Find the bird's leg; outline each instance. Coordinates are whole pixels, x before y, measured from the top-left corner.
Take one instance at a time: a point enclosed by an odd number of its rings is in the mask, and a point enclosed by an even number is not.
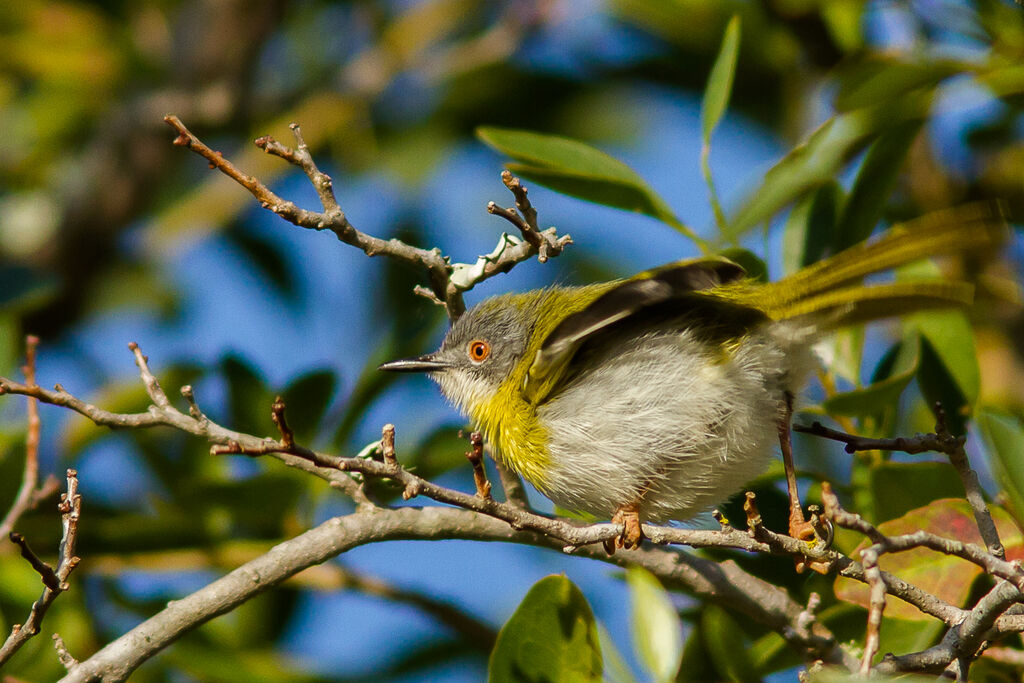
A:
[[[797,484],[795,466],[793,458],[790,426],[793,410],[793,395],[787,391],[784,398],[783,410],[778,423],[778,432],[786,477],[790,505],[789,522],[789,532],[790,536],[799,540],[808,541],[814,539],[814,529],[812,524],[805,519],[802,509]]]
[[[638,548],[644,539],[640,518],[640,506],[643,496],[637,500],[620,506],[614,514],[611,521],[615,524],[620,524],[624,527],[622,533],[613,539],[604,541],[604,548],[609,555],[613,555],[616,549],[621,548],[629,550]]]
[[[786,391],[783,414],[778,425],[779,438],[783,457],[790,503],[789,528],[790,536],[801,541],[814,542],[816,538],[816,532],[813,523],[805,519],[800,501],[792,452],[791,433],[791,420],[793,409],[793,395]],[[818,573],[827,574],[830,568],[829,563],[802,556],[795,558],[796,571],[801,574],[807,567]]]

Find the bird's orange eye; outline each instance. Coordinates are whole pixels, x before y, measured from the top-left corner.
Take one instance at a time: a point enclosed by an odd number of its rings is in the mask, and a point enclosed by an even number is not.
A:
[[[472,362],[477,363],[483,362],[489,355],[491,350],[489,345],[486,341],[480,340],[473,340],[468,347],[468,353]]]

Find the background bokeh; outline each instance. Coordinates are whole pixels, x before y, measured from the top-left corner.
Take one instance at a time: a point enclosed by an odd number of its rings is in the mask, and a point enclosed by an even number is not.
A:
[[[397,424],[399,459],[445,484],[472,490],[457,430],[464,425],[425,378],[377,376],[377,363],[433,349],[446,329],[441,311],[411,292],[420,274],[345,246],[328,233],[305,232],[261,209],[245,191],[172,142],[163,114],[175,113],[209,144],[301,206],[317,209],[316,197],[302,173],[250,145],[265,133],[291,144],[287,123],[297,121],[353,225],[366,232],[434,247],[465,263],[492,249],[507,224],[485,212],[487,202],[512,203],[499,178],[503,158],[473,137],[476,126],[497,124],[583,139],[627,162],[700,234],[714,237],[714,222],[701,169],[700,99],[725,26],[734,12],[743,18],[743,37],[730,111],[714,135],[711,166],[727,215],[739,210],[786,151],[857,96],[881,105],[911,88],[928,87],[932,103],[884,215],[887,222],[976,199],[1002,197],[1017,216],[1024,201],[1024,12],[1011,1],[766,0],[755,2],[676,0],[390,0],[170,0],[67,2],[24,0],[0,8],[0,373],[17,373],[25,333],[41,335],[39,378],[117,411],[144,409],[145,397],[126,344],[137,340],[168,389],[191,382],[201,407],[216,421],[242,431],[270,435],[269,402],[282,392],[302,443],[348,455],[377,438],[385,421]],[[291,582],[193,633],[140,670],[132,680],[481,680],[488,648],[413,606],[342,585],[349,571],[450,602],[497,630],[536,579],[562,571],[578,584],[633,669],[626,586],[610,566],[524,547],[464,542],[398,542],[356,549],[319,573]],[[351,505],[324,485],[269,461],[209,457],[206,444],[166,430],[110,434],[56,408],[43,407],[43,471],[78,468],[84,500],[80,569],[45,623],[81,658],[159,608],[264,549]],[[699,253],[691,242],[651,218],[579,201],[526,182],[542,223],[572,235],[576,244],[548,264],[526,263],[469,293],[469,302],[503,291],[613,277]],[[1022,410],[1021,318],[1012,308],[1024,248],[1016,238],[1003,268],[989,274],[985,323],[977,330],[984,400]],[[14,498],[24,437],[23,401],[0,400],[0,504]],[[38,579],[0,546],[0,627],[20,620],[38,591]],[[39,637],[12,662],[13,674],[48,681],[61,671],[47,638]],[[782,219],[749,233],[743,245],[765,257],[774,278],[782,274]],[[806,468],[840,478],[849,476],[839,450],[802,442]],[[46,506],[20,525],[37,548],[54,547],[60,524]],[[885,350],[884,332],[873,332],[863,363],[872,368]],[[862,157],[854,144],[838,180],[848,187]],[[916,404],[909,400],[902,423],[914,424]]]

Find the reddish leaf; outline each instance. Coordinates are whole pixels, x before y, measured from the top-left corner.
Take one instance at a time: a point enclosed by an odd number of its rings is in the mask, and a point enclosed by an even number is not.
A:
[[[879,563],[881,568],[930,593],[953,605],[964,606],[972,583],[982,571],[980,567],[963,559],[923,548],[916,548],[905,552],[883,555]],[[890,537],[924,530],[940,536],[984,547],[969,504],[963,499],[949,498],[934,501],[927,505],[910,511],[901,517],[878,525],[879,531]],[[1009,560],[1024,558],[1024,536],[1004,509],[993,506],[989,506]],[[834,585],[836,596],[841,599],[867,608],[869,591],[866,584],[839,576]],[[906,602],[888,596],[884,616],[912,620],[927,620],[932,618]],[[865,539],[851,555],[859,560],[859,552],[870,544]]]

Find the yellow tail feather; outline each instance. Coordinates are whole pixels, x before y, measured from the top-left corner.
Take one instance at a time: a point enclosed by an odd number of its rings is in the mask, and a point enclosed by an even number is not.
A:
[[[927,309],[969,305],[973,299],[974,286],[964,282],[933,280],[889,283],[871,286],[854,286],[825,292],[779,308],[767,308],[766,313],[772,318],[778,320],[812,316],[820,329],[829,329]]]
[[[968,283],[940,280],[868,285],[859,284],[865,276],[899,267],[928,257],[994,248],[1005,241],[1007,230],[1000,206],[993,204],[974,204],[965,207],[943,210],[895,227],[876,241],[861,243],[831,257],[809,266],[779,281],[755,287],[723,287],[717,292],[736,303],[755,307],[777,320],[814,315],[823,327],[835,327],[930,308],[969,305],[973,298],[973,289]]]
[[[848,288],[868,275],[892,269],[927,257],[992,248],[1004,242],[1007,229],[999,205],[985,204],[970,205],[936,212],[893,228],[878,240],[859,244],[831,257],[811,265],[786,278],[759,288],[757,295],[759,309],[774,311],[779,318],[803,315],[811,301],[830,291]],[[911,294],[927,298],[932,287]],[[964,302],[956,295],[949,303],[970,303],[970,299]],[[857,292],[874,288],[856,287]]]

